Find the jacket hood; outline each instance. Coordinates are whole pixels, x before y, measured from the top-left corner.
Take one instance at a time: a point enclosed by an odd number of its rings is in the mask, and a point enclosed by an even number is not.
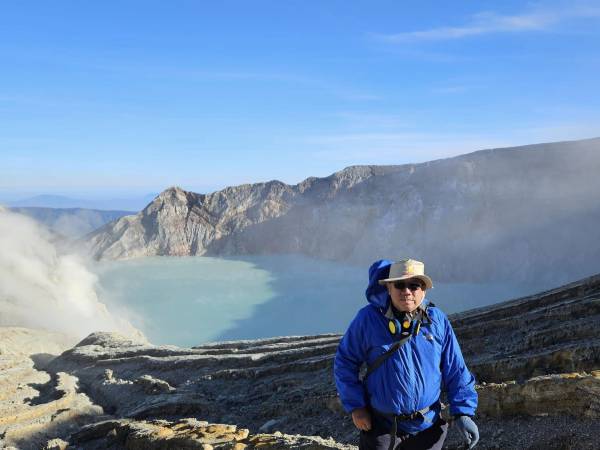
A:
[[[392,265],[393,261],[383,259],[375,262],[369,267],[369,283],[365,293],[367,299],[369,303],[379,308],[386,308],[389,301],[389,297],[387,289],[385,286],[379,285],[378,280],[388,278],[390,266]]]

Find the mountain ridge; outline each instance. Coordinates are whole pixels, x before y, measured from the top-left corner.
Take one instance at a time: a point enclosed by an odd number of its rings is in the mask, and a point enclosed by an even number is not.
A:
[[[544,268],[552,268],[567,247],[573,248],[573,270],[562,272],[562,282],[600,270],[600,260],[585,242],[600,239],[592,224],[600,219],[600,183],[595,175],[600,169],[600,138],[590,140],[531,145],[523,147],[482,150],[464,155],[417,164],[350,166],[323,178],[310,177],[293,186],[277,180],[229,187],[209,194],[199,194],[172,187],[164,191],[139,213],[111,223],[87,236],[86,241],[91,254],[98,259],[121,259],[160,255],[172,256],[301,253],[314,258],[365,263],[386,255],[393,258],[407,255],[432,262],[438,279],[457,277],[456,263],[464,264],[469,277],[462,276],[461,281],[489,279],[493,268],[503,280],[507,275],[527,280],[544,275]],[[506,270],[506,265],[515,260],[523,261],[523,271]],[[579,228],[577,235],[565,233]]]

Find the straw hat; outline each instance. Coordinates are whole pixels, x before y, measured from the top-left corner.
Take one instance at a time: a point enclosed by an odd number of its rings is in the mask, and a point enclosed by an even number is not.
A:
[[[384,279],[378,281],[381,286],[389,282],[416,278],[422,281],[425,285],[425,289],[431,289],[433,286],[432,280],[424,272],[424,263],[422,262],[411,259],[404,260],[401,260],[393,263],[390,267],[388,278]]]

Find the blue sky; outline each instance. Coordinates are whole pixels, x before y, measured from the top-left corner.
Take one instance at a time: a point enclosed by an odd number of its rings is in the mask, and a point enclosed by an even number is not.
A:
[[[147,1],[7,1],[0,2],[0,200],[35,194],[62,194],[80,197],[143,194],[175,185],[202,193],[231,185],[277,179],[294,184],[309,176],[324,176],[352,164],[398,164],[424,161],[486,148],[600,136],[600,2],[440,1]]]

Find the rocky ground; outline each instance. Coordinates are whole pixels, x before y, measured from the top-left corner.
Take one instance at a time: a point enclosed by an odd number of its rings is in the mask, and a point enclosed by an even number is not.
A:
[[[65,373],[49,373],[43,369],[53,357],[74,344],[74,339],[62,334],[12,327],[0,329],[0,448],[9,443],[17,447],[31,447],[30,442],[33,436],[34,447],[46,438],[55,435],[66,435],[77,430],[81,425],[95,419],[102,412],[101,408],[93,404],[86,395],[78,392],[77,379]]]
[[[46,448],[120,449],[231,448],[352,448],[358,435],[338,402],[332,376],[332,361],[340,335],[304,336],[218,343],[189,348],[156,346],[110,333],[94,333],[51,361],[44,347],[17,354],[8,348],[21,348],[13,330],[2,330],[0,436],[6,447],[39,448],[55,437]],[[469,364],[479,381],[480,405],[477,420],[481,430],[481,449],[599,449],[600,419],[600,275],[552,291],[451,317]],[[445,448],[461,448],[456,431],[452,428]],[[46,336],[47,346],[54,338]],[[56,346],[55,353],[67,347]]]

